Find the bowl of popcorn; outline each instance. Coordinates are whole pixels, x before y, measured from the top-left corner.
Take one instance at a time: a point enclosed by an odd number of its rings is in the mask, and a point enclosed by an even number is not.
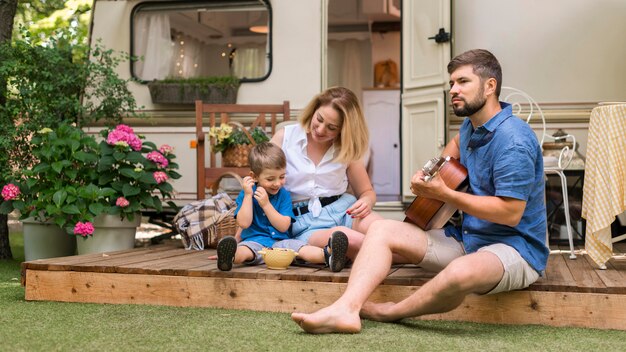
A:
[[[265,248],[257,253],[261,254],[261,255],[267,266],[267,268],[272,269],[282,270],[286,269],[293,261],[298,254],[298,253],[291,249],[281,248]]]

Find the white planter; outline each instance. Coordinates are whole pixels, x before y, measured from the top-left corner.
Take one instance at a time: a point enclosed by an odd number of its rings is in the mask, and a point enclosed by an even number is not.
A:
[[[57,257],[70,256],[76,254],[76,240],[74,236],[67,233],[62,229],[53,223],[37,221],[31,218],[22,220],[24,243],[25,261]]]
[[[93,222],[95,230],[92,236],[83,237],[78,235],[76,241],[78,254],[98,253],[125,250],[134,248],[136,231],[141,222],[141,214],[135,214],[133,222],[126,219],[122,221],[118,215],[112,215],[104,214],[98,216]]]

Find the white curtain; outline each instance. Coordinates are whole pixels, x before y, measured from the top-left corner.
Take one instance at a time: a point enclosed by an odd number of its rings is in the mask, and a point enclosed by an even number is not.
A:
[[[197,77],[201,75],[201,65],[203,64],[202,55],[204,44],[201,42],[188,36],[180,34],[176,34],[174,40],[174,59],[172,63],[170,72],[171,76],[184,78]]]
[[[241,78],[258,78],[264,76],[266,72],[266,59],[265,61],[266,51],[264,45],[254,45],[246,44],[248,45],[238,47],[233,59],[232,70],[234,76]]]
[[[327,55],[328,69],[327,71],[328,75],[327,80],[329,86],[342,86],[351,89],[361,99],[362,88],[372,86],[372,75],[371,43],[367,40],[361,40],[349,39],[347,40],[328,40],[328,47]]]
[[[140,78],[144,80],[163,79],[169,74],[172,61],[172,46],[170,30],[170,22],[168,14],[140,13],[135,18],[135,35],[134,39],[135,43],[136,56],[143,56],[143,60],[135,62],[135,74]]]

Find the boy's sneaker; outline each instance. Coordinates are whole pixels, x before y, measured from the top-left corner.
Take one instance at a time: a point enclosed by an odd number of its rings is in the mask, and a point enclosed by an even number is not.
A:
[[[334,231],[329,239],[328,245],[324,247],[324,252],[325,262],[332,272],[338,272],[342,270],[345,266],[347,259],[346,255],[348,247],[348,238],[343,232],[339,231]]]
[[[217,246],[217,265],[220,271],[231,271],[233,263],[237,247],[237,241],[233,236],[229,236],[221,239]]]

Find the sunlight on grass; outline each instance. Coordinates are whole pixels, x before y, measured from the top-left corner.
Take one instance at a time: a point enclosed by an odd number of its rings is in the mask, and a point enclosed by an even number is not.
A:
[[[12,351],[237,351],[353,351],[357,350],[378,351],[561,351],[626,351],[626,332],[522,325],[518,326],[436,321],[405,320],[398,323],[379,323],[364,321],[362,333],[354,335],[311,335],[303,333],[289,318],[289,314],[202,308],[186,308],[139,305],[82,304],[54,302],[24,301],[24,289],[20,285],[20,263],[23,258],[22,234],[12,234],[10,238],[16,260],[0,262],[0,346],[9,346]]]

